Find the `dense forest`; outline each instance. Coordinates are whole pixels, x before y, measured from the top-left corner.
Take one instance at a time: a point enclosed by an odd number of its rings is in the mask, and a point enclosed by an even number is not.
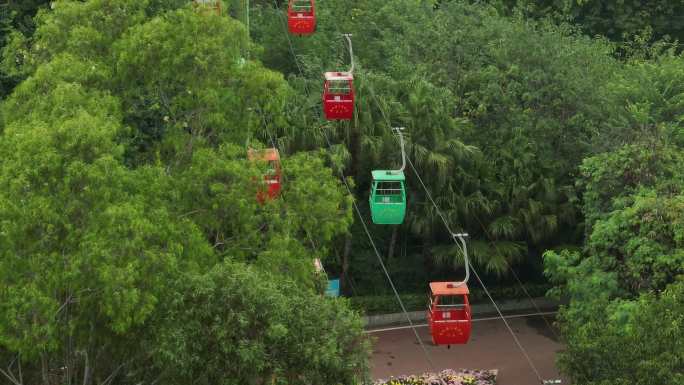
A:
[[[684,60],[679,40],[684,38],[684,1],[680,0],[517,0],[324,0],[317,7],[317,33],[306,37],[288,35],[284,0],[222,1],[220,15],[186,0],[9,0],[0,6],[0,379],[10,384],[362,384],[369,380],[370,341],[363,331],[361,315],[373,307],[388,312],[400,312],[376,258],[378,253],[404,298],[419,297],[422,310],[428,281],[462,278],[464,258],[448,229],[467,232],[472,266],[498,300],[540,291],[563,301],[557,321],[566,349],[557,356],[561,371],[579,385],[684,384]],[[399,226],[372,225],[368,204],[372,170],[397,168],[403,160],[392,127],[403,127],[408,161],[406,220]],[[353,121],[327,121],[321,117],[322,73],[346,69],[351,63],[343,33],[352,33],[356,102]],[[247,159],[247,148],[279,147],[284,181],[280,197],[261,204],[256,198],[267,165]],[[343,298],[323,297],[327,277],[313,268],[319,257],[329,276],[341,278]]]

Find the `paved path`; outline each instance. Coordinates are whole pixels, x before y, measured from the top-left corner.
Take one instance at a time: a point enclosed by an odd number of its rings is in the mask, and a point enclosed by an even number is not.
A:
[[[460,346],[454,345],[449,349],[444,346],[432,346],[428,327],[421,327],[417,329],[438,371],[448,368],[499,369],[498,385],[534,385],[540,383],[502,321],[498,319],[475,322],[469,344]],[[376,379],[405,374],[416,374],[432,371],[411,329],[399,329],[373,333],[374,343],[372,361],[372,377]],[[507,319],[514,331],[544,380],[560,378],[554,364],[556,351],[562,349],[562,345],[558,343],[540,315],[532,317]],[[570,384],[566,379],[562,379],[562,385]]]

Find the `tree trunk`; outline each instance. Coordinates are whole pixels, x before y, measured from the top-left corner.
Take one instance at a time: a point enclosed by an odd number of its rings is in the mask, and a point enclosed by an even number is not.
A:
[[[351,128],[349,148],[351,160],[350,170],[350,174],[358,181],[359,165],[360,161],[361,141],[361,135],[360,130],[358,126],[358,119],[355,119],[353,124]]]
[[[90,385],[91,379],[91,369],[89,359],[88,349],[86,349],[85,353],[84,364],[83,381],[82,385]]]
[[[390,262],[394,256],[395,248],[398,236],[399,227],[398,225],[393,227],[389,248],[387,258],[386,260],[389,265]]]
[[[46,353],[42,352],[44,353],[41,353],[41,371],[43,383],[45,385],[50,385],[49,380],[49,374],[48,361]]]
[[[351,253],[352,239],[351,235],[347,235],[345,238],[344,250],[343,251],[341,264],[342,266],[342,271],[340,277],[340,289],[342,294],[346,296],[350,295],[350,288],[351,286],[348,281],[349,258]]]
[[[95,323],[91,321],[90,328],[90,333],[88,339],[88,344],[85,350],[84,355],[84,366],[83,381],[82,385],[91,385],[92,381],[93,368],[91,363],[89,354],[94,350],[95,327]]]
[[[425,271],[429,274],[432,272],[434,264],[432,253],[433,239],[432,232],[427,233],[429,234],[424,235],[423,239],[422,252],[423,262],[425,267]]]
[[[351,125],[350,142],[348,146],[351,160],[350,171],[349,175],[350,175],[356,180],[358,180],[358,176],[360,157],[360,131],[358,125],[358,118],[355,118]],[[350,256],[352,244],[352,239],[351,235],[347,235],[345,238],[344,250],[342,258],[342,272],[340,277],[341,293],[347,296],[351,294],[351,284],[348,278],[348,273],[350,261]],[[352,191],[352,194],[356,195],[356,191]]]

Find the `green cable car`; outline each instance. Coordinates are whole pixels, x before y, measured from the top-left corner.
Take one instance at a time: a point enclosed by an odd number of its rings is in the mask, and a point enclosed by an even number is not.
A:
[[[390,225],[401,224],[404,220],[406,208],[405,176],[403,171],[391,170],[374,170],[372,173],[373,179],[371,193],[369,199],[372,219],[375,224]]]
[[[405,177],[404,172],[406,161],[403,138],[400,131],[404,128],[395,128],[400,140],[402,155],[402,167],[398,170],[372,170],[372,176],[373,180],[371,188],[371,193],[369,198],[372,220],[375,224],[388,225],[393,225],[402,224],[404,220],[406,211],[406,200]]]

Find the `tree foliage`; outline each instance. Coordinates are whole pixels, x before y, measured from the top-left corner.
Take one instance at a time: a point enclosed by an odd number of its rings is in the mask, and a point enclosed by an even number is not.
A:
[[[280,119],[283,98],[292,91],[282,77],[252,60],[244,60],[243,50],[251,45],[242,24],[227,17],[204,17],[182,2],[97,0],[87,2],[57,1],[50,12],[39,13],[33,36],[15,34],[4,52],[5,58],[23,58],[13,63],[15,73],[26,78],[2,104],[0,184],[0,308],[0,348],[27,374],[17,380],[11,372],[2,372],[4,380],[49,384],[82,380],[84,384],[154,381],[177,369],[179,381],[194,370],[191,359],[180,369],[167,354],[212,354],[217,335],[192,336],[193,349],[184,350],[161,343],[165,337],[177,344],[174,334],[195,331],[182,330],[204,305],[221,312],[207,315],[235,338],[247,338],[264,324],[233,323],[253,310],[254,322],[261,317],[275,321],[265,347],[277,343],[282,351],[303,347],[290,341],[305,339],[316,349],[316,360],[283,353],[281,363],[247,372],[250,360],[240,361],[235,373],[226,373],[224,360],[212,368],[202,367],[205,378],[244,383],[280,373],[293,366],[317,380],[322,367],[344,385],[366,378],[366,345],[359,318],[342,302],[331,302],[321,297],[312,259],[322,258],[336,238],[345,233],[351,221],[349,201],[321,153],[300,153],[284,159],[286,185],[282,199],[260,206],[255,199],[266,166],[246,161],[245,142],[257,147],[264,127],[258,118],[267,114],[272,124]],[[243,300],[245,292],[260,300],[259,307],[225,309],[227,291]],[[219,290],[205,298],[197,292]],[[315,315],[303,316],[315,307]],[[347,342],[337,346],[342,335]]]
[[[189,382],[201,384],[309,384],[314,383],[337,384],[350,384],[362,377],[367,369],[364,352],[367,342],[361,330],[360,320],[339,301],[297,294],[299,287],[275,280],[273,275],[261,274],[238,264],[219,264],[208,274],[191,278],[178,287],[177,294],[169,304],[171,316],[164,319],[155,334],[158,344],[154,354],[156,363],[166,369],[161,380],[173,384],[185,384]]]
[[[504,0],[505,5],[520,7],[533,16],[540,17],[548,16],[553,18],[578,24],[588,35],[602,35],[619,42],[631,39],[644,33],[656,39],[668,38],[681,40],[684,36],[684,30],[681,24],[681,16],[684,11],[684,3],[680,0],[662,0],[647,2],[635,0],[612,0],[608,1],[600,0],[548,0],[540,1],[518,0]]]
[[[426,279],[453,279],[462,267],[462,256],[442,224],[442,215],[454,230],[469,232],[473,263],[491,279],[506,275],[514,264],[531,271],[543,262],[555,293],[570,297],[560,322],[569,349],[559,357],[563,368],[579,384],[668,383],[666,373],[681,367],[682,346],[665,342],[680,331],[684,232],[682,95],[683,59],[672,39],[681,38],[680,1],[644,3],[580,1],[517,2],[332,0],[317,8],[318,32],[302,40],[287,35],[284,22],[285,1],[254,1],[248,16],[241,1],[222,1],[223,15],[214,15],[183,0],[35,0],[0,4],[0,154],[0,356],[25,366],[23,383],[140,383],[356,383],[367,377],[367,347],[358,317],[344,301],[330,301],[319,296],[324,278],[315,274],[312,261],[317,257],[342,278],[346,291],[381,292],[387,288],[371,258],[374,252],[351,206],[355,199],[364,217],[372,170],[398,167],[402,160],[393,127],[406,127],[408,213],[403,226],[370,228],[393,274],[405,274],[399,289],[425,289]],[[320,117],[321,72],[346,69],[350,59],[340,33],[354,32],[356,114],[352,122],[327,122]],[[278,146],[282,157],[283,188],[279,199],[260,204],[255,200],[268,165],[246,160],[246,149]],[[640,309],[657,309],[663,315],[649,320]],[[3,369],[3,379],[18,381]]]
[[[664,64],[652,74],[646,76],[644,69],[658,64],[635,62],[627,64],[606,87],[608,101],[613,100],[611,119],[606,120],[599,135],[595,136],[594,147],[599,153],[584,160],[578,182],[582,195],[586,237],[583,251],[547,251],[544,260],[547,275],[557,286],[552,293],[570,298],[569,305],[561,311],[560,325],[568,348],[558,356],[561,367],[578,384],[641,384],[682,383],[681,370],[684,348],[674,341],[681,332],[684,309],[681,302],[681,278],[684,274],[684,257],[682,223],[684,216],[683,208],[682,149],[673,135],[679,128],[679,114],[668,108],[678,104],[678,89],[670,86],[669,79],[676,78],[677,70],[672,71],[671,63],[682,59],[667,54],[654,62]]]

